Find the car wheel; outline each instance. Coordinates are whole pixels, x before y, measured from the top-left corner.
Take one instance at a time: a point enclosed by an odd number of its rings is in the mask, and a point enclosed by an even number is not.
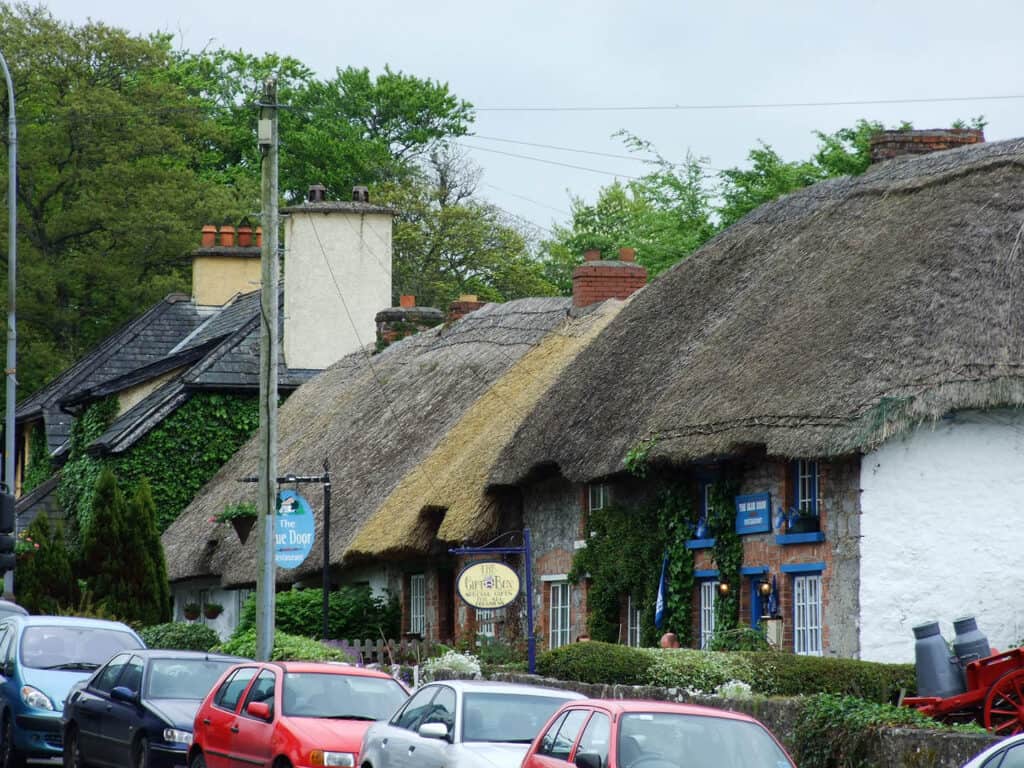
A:
[[[2,733],[2,741],[0,741],[0,768],[24,768],[25,762],[25,758],[16,748],[14,744],[13,723],[9,715],[4,717]]]
[[[147,768],[149,763],[148,758],[148,740],[142,735],[135,743],[133,751],[133,764],[134,768]]]
[[[196,752],[198,753],[194,754],[189,764],[189,768],[206,768],[206,764],[204,755],[200,752]]]

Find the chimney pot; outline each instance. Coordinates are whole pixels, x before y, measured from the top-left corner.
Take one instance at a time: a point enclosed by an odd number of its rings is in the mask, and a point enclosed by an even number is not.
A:
[[[237,230],[237,243],[239,247],[251,247],[253,231],[251,226],[247,224],[241,224]]]
[[[225,224],[221,226],[219,231],[220,237],[220,245],[223,247],[234,247],[234,242],[235,230],[233,226]]]
[[[415,295],[400,295],[400,307],[405,308],[411,308],[415,307]]]
[[[596,249],[589,249],[584,252],[583,257],[583,261],[596,261],[601,259],[601,254],[600,250]]]
[[[634,262],[636,252],[634,248],[628,247],[623,247],[619,249],[619,260],[626,262]]]
[[[324,202],[326,198],[326,188],[321,184],[314,184],[309,187],[307,197],[307,201],[313,203]]]
[[[257,226],[255,230],[255,243],[257,247],[262,247],[262,242],[263,236],[262,227]]]
[[[217,226],[210,224],[202,226],[201,235],[201,247],[208,248],[215,246],[216,244]]]
[[[369,203],[369,193],[368,188],[364,185],[355,185],[352,190],[352,201]]]

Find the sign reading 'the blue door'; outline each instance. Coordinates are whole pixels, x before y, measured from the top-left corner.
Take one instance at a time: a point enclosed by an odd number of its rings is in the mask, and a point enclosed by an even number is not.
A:
[[[771,532],[771,501],[769,492],[735,496],[736,516],[736,533],[741,534]]]
[[[315,539],[315,529],[312,511],[307,501],[292,489],[279,492],[275,520],[275,562],[280,568],[291,569],[300,565],[310,553]]]

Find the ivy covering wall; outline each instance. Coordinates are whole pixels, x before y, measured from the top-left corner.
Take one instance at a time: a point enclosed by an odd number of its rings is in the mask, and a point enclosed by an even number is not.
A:
[[[22,491],[26,494],[30,492],[47,480],[53,473],[53,467],[50,458],[43,421],[37,421],[33,427],[29,437],[29,450]]]

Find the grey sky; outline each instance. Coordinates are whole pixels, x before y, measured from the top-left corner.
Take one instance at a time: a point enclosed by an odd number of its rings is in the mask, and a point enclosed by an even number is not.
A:
[[[160,30],[177,34],[180,46],[195,50],[207,45],[293,55],[326,77],[337,67],[366,66],[376,73],[386,64],[411,74],[447,81],[456,94],[478,106],[621,106],[747,104],[913,99],[1023,94],[1020,35],[1024,6],[1017,0],[985,2],[834,2],[801,0],[760,3],[725,0],[700,2],[530,1],[501,3],[465,0],[271,3],[264,0],[49,0],[45,3],[57,18],[81,23],[87,16],[140,34]],[[481,136],[626,155],[614,132],[623,128],[654,142],[664,156],[680,160],[688,150],[707,158],[714,169],[739,165],[759,139],[771,144],[787,159],[805,159],[815,147],[814,130],[833,131],[864,117],[894,124],[906,119],[918,127],[948,127],[954,119],[985,115],[988,141],[1024,135],[1023,99],[966,102],[724,110],[579,112],[479,111],[474,131]],[[616,174],[641,175],[642,163],[472,138],[463,144],[605,171],[593,173],[477,150],[470,154],[484,170],[482,193],[500,206],[543,227],[568,218],[570,193],[592,199]]]

